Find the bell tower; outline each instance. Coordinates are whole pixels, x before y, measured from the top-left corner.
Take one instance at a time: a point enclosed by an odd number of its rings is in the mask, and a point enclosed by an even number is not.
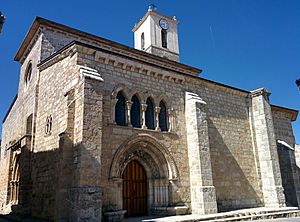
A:
[[[144,16],[135,26],[132,30],[134,33],[134,45],[135,49],[142,50],[149,53],[179,62],[178,32],[177,30],[178,22],[175,17],[171,18],[158,13],[154,6],[149,6],[148,12]]]

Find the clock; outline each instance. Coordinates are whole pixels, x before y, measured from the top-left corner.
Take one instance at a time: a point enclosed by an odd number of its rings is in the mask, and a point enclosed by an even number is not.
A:
[[[160,19],[159,22],[160,27],[165,30],[167,30],[169,28],[169,24],[168,24],[167,20],[163,19]]]

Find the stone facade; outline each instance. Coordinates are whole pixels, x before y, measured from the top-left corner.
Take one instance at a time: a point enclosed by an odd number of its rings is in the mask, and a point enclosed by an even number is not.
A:
[[[298,111],[270,105],[268,92],[264,89],[249,92],[197,77],[201,70],[166,59],[163,51],[157,52],[158,56],[124,46],[38,17],[26,37],[16,57],[21,64],[20,80],[18,96],[3,122],[1,150],[0,193],[0,206],[2,212],[10,210],[17,213],[28,214],[53,221],[101,221],[102,214],[110,209],[123,210],[124,188],[123,172],[131,161],[137,161],[142,165],[147,177],[147,189],[145,193],[148,214],[183,214],[187,213],[208,214],[231,209],[248,208],[261,206],[272,207],[281,207],[287,204],[298,206],[299,180],[294,151],[281,152],[282,148],[277,144],[278,140],[284,141],[292,147],[296,146],[290,121],[295,121]],[[124,98],[124,110],[125,125],[117,124],[116,115],[120,91]],[[132,120],[136,117],[133,112],[133,95],[139,99],[140,127],[132,127]],[[147,102],[150,97],[153,107],[153,128],[147,126]],[[165,106],[166,131],[162,127],[162,101]],[[31,78],[28,78],[28,64],[32,65]]]

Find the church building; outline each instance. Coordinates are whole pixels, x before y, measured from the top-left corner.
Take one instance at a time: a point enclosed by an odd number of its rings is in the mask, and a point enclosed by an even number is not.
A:
[[[150,215],[209,214],[242,208],[299,206],[300,202],[300,181],[295,156],[295,140],[291,123],[296,120],[299,111],[270,104],[269,100],[270,92],[263,88],[247,91],[202,78],[200,69],[180,63],[178,39],[177,20],[161,14],[151,7],[132,30],[134,34],[134,48],[129,47],[37,16],[30,28],[15,57],[21,66],[18,92],[3,121],[0,167],[0,212],[23,214],[52,221],[103,221],[108,212],[119,212],[127,217]]]

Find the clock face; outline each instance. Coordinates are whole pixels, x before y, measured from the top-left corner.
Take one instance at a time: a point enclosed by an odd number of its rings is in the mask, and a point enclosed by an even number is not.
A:
[[[160,19],[159,24],[162,29],[167,30],[169,28],[169,24],[168,24],[167,20],[163,19]]]

